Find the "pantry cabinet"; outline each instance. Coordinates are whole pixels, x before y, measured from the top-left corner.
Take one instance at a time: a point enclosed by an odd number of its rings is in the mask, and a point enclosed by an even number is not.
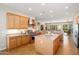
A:
[[[13,29],[15,27],[14,24],[15,20],[14,22],[14,14],[7,13],[7,28],[9,29]]]

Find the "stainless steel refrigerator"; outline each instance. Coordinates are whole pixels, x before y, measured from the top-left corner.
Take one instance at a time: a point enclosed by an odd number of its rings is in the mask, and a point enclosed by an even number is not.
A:
[[[78,49],[79,47],[79,24],[73,23],[73,39],[74,43]]]

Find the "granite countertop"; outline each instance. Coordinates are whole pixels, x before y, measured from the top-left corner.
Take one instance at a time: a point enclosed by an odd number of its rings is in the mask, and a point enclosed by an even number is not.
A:
[[[44,34],[42,35],[41,35],[35,37],[43,38],[49,40],[54,40],[61,34]]]
[[[46,39],[47,37],[51,40],[55,40],[60,34],[46,34]]]
[[[26,34],[17,33],[13,34],[7,34],[7,37],[11,37],[16,36],[28,35],[29,34]]]

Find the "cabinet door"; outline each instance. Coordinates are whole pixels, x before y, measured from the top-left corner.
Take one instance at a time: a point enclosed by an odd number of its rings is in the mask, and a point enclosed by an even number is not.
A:
[[[24,35],[23,37],[22,35],[22,44],[26,44],[30,43],[30,38],[32,38],[28,35]]]
[[[26,44],[27,43],[26,39],[27,39],[25,35],[23,36],[22,37],[22,44]]]
[[[21,46],[21,36],[17,36],[16,38],[17,46]]]
[[[30,43],[31,39],[32,38],[28,35],[26,35],[26,43]]]
[[[14,37],[10,37],[9,40],[9,49],[15,48],[16,46],[16,38]]]
[[[28,28],[28,17],[21,16],[21,17],[20,21],[21,19],[20,23],[21,21],[20,25],[22,29],[24,29]]]
[[[18,29],[20,28],[20,16],[16,15],[15,16],[15,28]]]
[[[13,29],[14,27],[14,15],[9,13],[7,13],[7,28],[9,29]]]

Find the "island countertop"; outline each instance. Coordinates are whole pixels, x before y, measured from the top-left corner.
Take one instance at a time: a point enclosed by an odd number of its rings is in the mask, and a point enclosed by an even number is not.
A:
[[[44,35],[34,36],[37,37],[41,38],[41,37],[46,39],[49,40],[54,40],[59,36],[62,34],[42,34]]]

